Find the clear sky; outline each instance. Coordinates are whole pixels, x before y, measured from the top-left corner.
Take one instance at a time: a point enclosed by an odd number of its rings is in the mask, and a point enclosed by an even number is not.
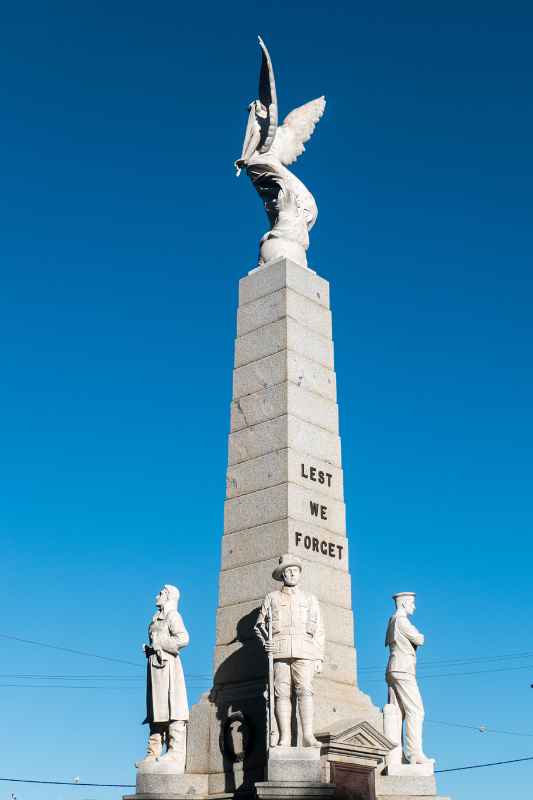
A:
[[[380,706],[385,701],[383,636],[393,590],[418,591],[417,624],[428,636],[419,671],[427,709],[426,748],[442,768],[533,755],[532,520],[532,354],[533,11],[529,2],[290,2],[250,3],[33,2],[4,4],[0,33],[1,129],[0,252],[0,499],[2,623],[0,633],[125,660],[133,665],[108,662],[0,638],[0,776],[131,784],[145,737],[142,643],[159,584],[172,581],[183,589],[182,611],[193,640],[183,658],[192,700],[210,685],[238,279],[255,263],[258,239],[267,226],[263,210],[246,177],[235,179],[231,163],[240,153],[247,104],[256,97],[260,32],[274,57],[282,115],[319,94],[327,95],[327,111],[295,170],[316,195],[320,216],[311,241],[310,264],[331,283],[346,495],[361,685]],[[533,762],[441,775],[439,789],[457,800],[491,800],[531,794]],[[122,790],[0,784],[0,799],[111,800]],[[483,725],[511,733],[481,733],[462,727]]]

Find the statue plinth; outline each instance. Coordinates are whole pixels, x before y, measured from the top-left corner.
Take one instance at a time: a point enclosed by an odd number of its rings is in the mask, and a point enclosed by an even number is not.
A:
[[[257,797],[261,800],[281,800],[285,798],[292,800],[318,800],[322,798],[332,798],[335,793],[336,785],[324,781],[322,775],[320,747],[291,747],[279,746],[269,749],[267,764],[268,781],[256,782],[255,786]]]
[[[200,797],[207,797],[208,791],[208,775],[175,773],[170,765],[156,764],[149,768],[145,768],[137,770],[136,787],[135,795],[124,796],[123,800],[179,800],[183,798]]]

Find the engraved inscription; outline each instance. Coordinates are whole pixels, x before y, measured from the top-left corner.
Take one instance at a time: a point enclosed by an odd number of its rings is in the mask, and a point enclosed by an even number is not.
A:
[[[319,504],[315,502],[310,500],[310,508],[311,516],[319,517],[321,519],[327,521],[327,506]]]
[[[330,487],[333,475],[330,473],[320,469],[315,466],[303,464],[302,462],[301,467],[301,477],[308,480]]]
[[[313,552],[319,553],[330,558],[341,560],[344,546],[322,539],[295,531],[295,543],[297,547],[302,547]]]

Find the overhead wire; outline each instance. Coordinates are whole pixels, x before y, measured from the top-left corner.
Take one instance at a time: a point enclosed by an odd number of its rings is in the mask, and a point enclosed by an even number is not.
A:
[[[429,719],[426,718],[425,722],[427,723],[445,726],[472,730],[483,734],[487,733],[491,733],[529,738],[533,738],[533,733],[501,730],[482,725],[476,726],[458,723],[448,722]]]
[[[424,676],[424,670],[436,666],[459,666],[479,662],[488,663],[510,659],[533,658],[533,652],[529,651],[524,653],[504,654],[486,657],[477,657],[465,659],[436,659],[424,662],[419,667],[418,674],[419,678],[428,677],[444,677],[471,674],[481,674],[485,672],[514,670],[518,669],[533,668],[533,664],[516,667],[503,667],[496,670],[487,670],[467,672],[430,674]],[[73,654],[141,668],[145,665],[140,662],[134,662],[113,657],[42,642],[0,633],[0,638],[66,652]],[[384,665],[371,667],[359,667],[358,672],[362,673],[383,671]],[[190,674],[185,673],[187,677],[198,677],[210,679],[210,675]]]
[[[419,666],[419,669],[431,668],[434,666],[460,666],[473,663],[487,663],[509,659],[533,658],[533,652],[522,652],[524,653],[504,654],[486,657],[476,657],[465,659],[436,659],[425,661]],[[360,667],[358,672],[378,672],[383,670],[383,666],[376,667]]]
[[[105,788],[135,788],[135,784],[108,784],[92,782],[47,780],[5,777],[0,777],[1,782],[25,783],[30,784],[71,786],[82,787]],[[512,759],[478,764],[465,765],[458,767],[435,770],[435,773],[447,773],[475,769],[533,761],[533,756]]]
[[[528,669],[533,670],[533,664],[531,664],[513,667],[503,667],[494,669],[473,671],[469,671],[445,673],[426,674],[418,672],[416,677],[420,680],[424,680],[430,678],[453,677],[488,674]],[[370,679],[366,682],[370,683],[383,682],[379,679]]]

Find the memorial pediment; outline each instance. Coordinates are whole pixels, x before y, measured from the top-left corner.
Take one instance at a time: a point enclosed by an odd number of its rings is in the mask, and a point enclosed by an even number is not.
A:
[[[317,734],[317,737],[321,742],[326,753],[330,757],[335,754],[350,757],[366,756],[381,761],[396,746],[367,720],[344,720]]]

